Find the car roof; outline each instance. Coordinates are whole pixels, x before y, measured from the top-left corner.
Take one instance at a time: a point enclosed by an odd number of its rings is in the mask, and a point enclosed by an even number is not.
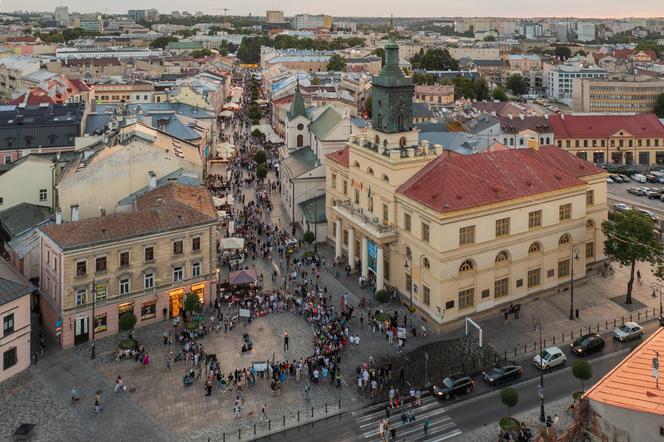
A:
[[[554,346],[543,349],[549,353],[562,353],[562,351],[560,348]]]
[[[601,337],[599,334],[595,333],[591,333],[589,334],[583,335],[578,338],[579,339],[584,340],[582,339],[592,338],[590,337],[594,338]]]
[[[457,374],[453,374],[446,377],[449,378],[453,380],[457,380],[463,378],[470,378],[470,376],[462,373],[455,373]]]
[[[627,323],[623,324],[631,327],[638,326],[640,327],[640,325],[634,322],[625,322]]]

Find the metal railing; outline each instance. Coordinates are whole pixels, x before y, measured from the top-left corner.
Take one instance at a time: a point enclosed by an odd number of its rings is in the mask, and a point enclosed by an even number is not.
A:
[[[368,216],[364,214],[362,209],[358,207],[349,200],[337,202],[336,206],[341,211],[347,213],[349,217],[357,220],[362,224],[364,224],[377,232],[382,234],[395,232],[396,228],[392,225],[385,225],[376,220],[372,219]]]

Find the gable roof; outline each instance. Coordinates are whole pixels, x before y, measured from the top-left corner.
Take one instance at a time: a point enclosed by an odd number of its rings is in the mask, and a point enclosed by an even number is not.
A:
[[[584,397],[605,404],[620,408],[660,415],[664,415],[664,395],[656,387],[656,383],[652,373],[652,359],[656,352],[664,356],[664,328],[658,328],[655,332],[616,366],[585,393]]]
[[[310,147],[303,147],[292,152],[289,157],[286,158],[280,162],[281,166],[288,170],[293,178],[300,176],[316,168],[319,164],[318,158]]]
[[[607,138],[622,130],[626,131],[636,137],[655,138],[664,138],[664,127],[655,115],[553,115],[549,117],[549,122],[554,131],[554,134],[557,139],[580,138]]]
[[[510,133],[514,134],[528,129],[539,133],[552,131],[551,125],[548,119],[542,116],[525,116],[522,118],[519,116],[513,118],[505,117],[498,117],[500,121],[501,129],[504,133]]]
[[[343,119],[342,115],[329,105],[326,110],[320,115],[313,122],[309,124],[309,129],[318,139],[325,140],[330,133]]]
[[[426,166],[397,189],[397,192],[440,213],[446,213],[498,203],[585,184],[582,180],[566,172],[554,162],[558,156],[547,150],[556,149],[568,156],[572,155],[553,146],[546,146],[537,151],[530,149],[510,149],[465,156],[439,157]],[[602,171],[591,163],[586,163],[589,170]]]
[[[6,209],[0,212],[0,237],[4,236],[2,230],[10,237],[6,240],[12,239],[18,235],[47,221],[51,218],[52,213],[51,208],[23,202]]]
[[[427,103],[412,103],[412,114],[414,118],[422,117],[426,117],[430,118],[433,117],[433,113]]]
[[[326,198],[325,194],[323,194],[301,202],[298,205],[302,211],[305,220],[316,224],[323,223],[327,222],[325,211],[325,202]]]
[[[327,158],[340,164],[347,168],[349,167],[349,160],[350,148],[346,147],[340,150],[327,154],[326,157]]]
[[[0,277],[0,305],[6,304],[27,295],[31,294],[35,289],[34,287],[29,285],[23,284],[7,279]]]

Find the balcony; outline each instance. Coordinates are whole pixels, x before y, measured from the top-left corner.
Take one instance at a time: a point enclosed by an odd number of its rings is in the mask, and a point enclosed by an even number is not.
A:
[[[368,216],[364,214],[362,209],[348,200],[344,201],[339,201],[333,208],[337,214],[344,218],[354,227],[363,231],[366,235],[380,243],[387,243],[395,240],[397,233],[396,229],[394,225],[386,225],[380,222],[379,219],[372,214]]]

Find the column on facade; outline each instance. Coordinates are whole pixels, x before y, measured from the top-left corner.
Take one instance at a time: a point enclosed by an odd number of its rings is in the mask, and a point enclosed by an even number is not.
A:
[[[341,220],[337,220],[336,222],[335,220],[335,257],[339,259],[342,255],[342,224]]]
[[[364,278],[368,277],[368,242],[366,237],[363,237],[361,243],[361,274]]]
[[[351,227],[349,227],[348,232],[348,264],[351,268],[351,271],[354,267],[355,263],[355,250],[354,233],[354,229]]]
[[[383,246],[377,247],[376,260],[376,291],[384,289],[384,265]]]

